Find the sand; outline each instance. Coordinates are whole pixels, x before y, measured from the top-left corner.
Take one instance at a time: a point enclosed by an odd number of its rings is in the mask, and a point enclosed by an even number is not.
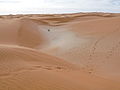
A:
[[[73,14],[47,14],[41,15],[37,14],[29,15],[6,15],[0,16],[0,90],[120,90],[120,48],[120,14],[118,13],[115,14],[111,13],[77,13]]]

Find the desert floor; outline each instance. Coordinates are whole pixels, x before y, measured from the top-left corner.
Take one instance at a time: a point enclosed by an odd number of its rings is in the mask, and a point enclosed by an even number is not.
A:
[[[111,13],[97,13],[86,13],[64,14],[45,14],[41,15],[37,14],[25,15],[4,15],[0,16],[0,90],[120,90],[120,14],[118,13],[115,14]]]

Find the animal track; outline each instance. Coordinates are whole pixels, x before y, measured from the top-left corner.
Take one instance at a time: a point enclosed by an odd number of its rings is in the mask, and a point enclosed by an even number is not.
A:
[[[96,41],[93,46],[89,56],[89,61],[91,61],[93,59],[95,52],[97,48],[98,43],[105,38],[108,37],[113,34],[119,31],[119,26],[117,29],[109,33],[108,33],[97,40]],[[110,51],[109,55],[113,54],[112,53],[112,51]],[[115,48],[117,47],[113,47],[113,49]],[[119,43],[120,43],[120,42],[119,41]]]
[[[113,56],[115,50],[117,50],[120,46],[120,41],[108,51],[108,54],[107,58],[109,58]]]
[[[61,67],[57,66],[56,69],[64,69]]]
[[[0,74],[0,77],[6,77],[10,76],[10,73],[3,73],[5,74]]]
[[[37,68],[41,68],[43,67],[39,65],[37,65],[33,67]]]
[[[65,69],[63,67],[59,66],[44,66],[37,65],[30,67],[26,68],[22,68],[18,70],[13,71],[9,73],[6,73],[0,74],[0,78],[6,77],[6,78],[13,75],[16,75],[22,72],[34,70],[40,70],[38,69],[47,70],[60,70]]]
[[[92,60],[93,55],[94,56],[96,48],[97,48],[97,45],[100,41],[101,40],[103,39],[101,38],[97,40],[94,44],[92,48],[91,52],[89,56],[89,60]]]

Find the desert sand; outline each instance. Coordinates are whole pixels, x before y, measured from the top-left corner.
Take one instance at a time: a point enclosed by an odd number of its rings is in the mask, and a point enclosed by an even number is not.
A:
[[[12,15],[4,15],[0,16],[0,90],[120,90],[120,13],[98,13],[92,12],[94,13],[85,13],[63,14],[46,14]]]

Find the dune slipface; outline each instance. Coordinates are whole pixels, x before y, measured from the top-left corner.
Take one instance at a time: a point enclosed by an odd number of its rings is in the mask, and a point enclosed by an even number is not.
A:
[[[61,14],[41,15],[8,15],[0,17],[0,90],[120,90],[120,58],[120,14],[104,13],[78,13],[74,14],[65,14],[59,15]]]

